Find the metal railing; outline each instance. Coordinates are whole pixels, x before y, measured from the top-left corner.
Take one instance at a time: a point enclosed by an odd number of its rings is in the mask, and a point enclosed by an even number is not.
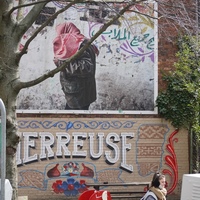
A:
[[[1,127],[0,125],[1,130],[0,133],[1,131],[0,137],[1,137],[0,152],[1,158],[0,156],[1,168],[1,189],[0,198],[1,200],[5,200],[5,177],[6,161],[6,110],[3,102],[0,98],[0,103],[1,119]]]

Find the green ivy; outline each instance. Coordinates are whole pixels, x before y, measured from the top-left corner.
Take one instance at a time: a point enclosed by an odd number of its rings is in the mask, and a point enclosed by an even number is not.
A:
[[[178,61],[174,64],[175,68],[173,72],[163,75],[163,80],[167,82],[167,87],[165,91],[160,92],[157,98],[156,103],[160,115],[164,118],[170,121],[174,127],[179,128],[183,127],[188,129],[191,128],[196,132],[200,133],[200,118],[199,114],[200,108],[200,59],[198,54],[199,48],[199,44],[196,37],[184,36],[178,40],[179,51],[177,54]]]

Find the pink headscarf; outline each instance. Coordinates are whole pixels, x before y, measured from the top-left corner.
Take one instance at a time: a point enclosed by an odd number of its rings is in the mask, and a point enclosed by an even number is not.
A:
[[[63,23],[65,24],[61,24],[56,27],[57,36],[54,40],[53,43],[54,57],[61,60],[64,60],[71,57],[72,56],[77,52],[82,42],[86,39],[84,35],[81,34],[79,29],[72,23]]]
[[[57,35],[59,35],[69,33],[77,35],[84,37],[80,32],[80,31],[74,24],[70,22],[65,22],[67,23],[59,24],[56,28]]]

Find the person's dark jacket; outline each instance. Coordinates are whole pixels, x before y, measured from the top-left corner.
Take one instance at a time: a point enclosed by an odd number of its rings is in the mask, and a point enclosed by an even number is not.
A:
[[[157,196],[151,191],[149,189],[146,193],[140,200],[158,200]]]

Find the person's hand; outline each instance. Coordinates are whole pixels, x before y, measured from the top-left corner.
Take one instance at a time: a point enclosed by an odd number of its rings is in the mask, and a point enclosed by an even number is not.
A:
[[[165,188],[161,185],[159,185],[159,189],[163,190],[161,189]]]

